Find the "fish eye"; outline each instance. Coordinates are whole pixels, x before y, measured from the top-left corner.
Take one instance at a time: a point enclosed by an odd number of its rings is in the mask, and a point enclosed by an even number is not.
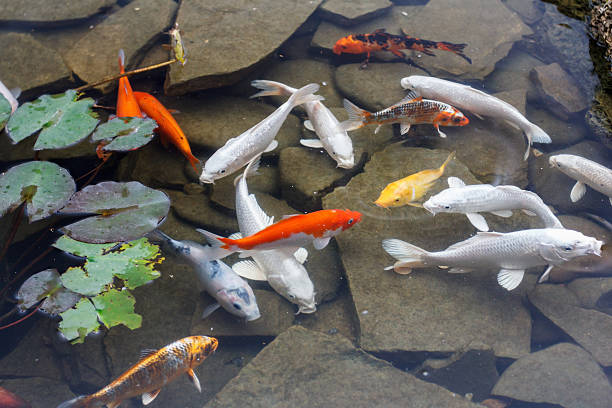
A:
[[[224,174],[226,171],[227,170],[223,169],[219,171],[221,172],[219,173]]]
[[[295,299],[295,296],[292,294],[288,294],[289,298],[291,299]]]
[[[397,198],[393,201],[398,202],[400,201],[400,198]]]
[[[238,310],[242,310],[242,307],[237,303],[233,303],[233,307]]]
[[[350,218],[347,222],[347,224],[351,225],[354,221],[352,217],[351,220]]]
[[[444,208],[446,209],[450,209],[451,208],[450,205],[445,205]]]
[[[563,248],[565,251],[571,251],[572,249],[572,247],[568,246],[567,246]]]

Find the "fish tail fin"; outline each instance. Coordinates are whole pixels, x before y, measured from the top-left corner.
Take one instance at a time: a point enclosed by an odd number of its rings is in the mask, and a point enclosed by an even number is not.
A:
[[[233,240],[231,239],[225,238],[208,231],[201,229],[197,229],[195,230],[204,235],[206,239],[211,246],[205,247],[207,258],[209,260],[215,260],[223,258],[237,251],[237,246],[232,244]]]
[[[200,172],[197,167],[197,165],[201,163],[199,159],[194,156],[191,152],[186,152],[185,155],[192,167],[196,173],[197,174],[201,173]]]
[[[292,94],[288,101],[289,104],[292,108],[301,104],[309,102],[321,101],[324,100],[324,97],[319,95],[312,95],[319,90],[319,85],[315,83],[311,83],[301,88]]]
[[[249,97],[250,99],[258,97],[278,95],[283,96],[290,96],[297,91],[296,89],[288,86],[284,84],[278,82],[266,80],[255,80],[251,82],[251,86],[261,90],[261,91]]]
[[[459,44],[455,43],[445,42],[436,42],[436,48],[442,50],[448,51],[454,53],[459,56],[466,60],[468,63],[473,64],[470,58],[466,56],[463,52],[464,48],[469,44],[463,43]]]
[[[456,151],[452,151],[449,155],[445,161],[440,167],[440,173],[443,173],[446,167],[450,161],[456,157]]]
[[[125,54],[123,49],[120,49],[118,55],[118,62],[120,71],[120,75],[121,74],[125,73]]]
[[[349,131],[358,129],[364,126],[367,119],[371,114],[371,112],[360,108],[351,102],[347,99],[344,99],[343,104],[346,111],[349,117],[348,121],[344,121],[339,124],[340,128],[344,131]]]
[[[386,239],[382,241],[382,248],[389,254],[398,260],[393,267],[388,267],[384,269],[389,269],[393,268],[395,272],[403,274],[411,273],[411,268],[425,266],[425,258],[430,254],[426,251],[418,247],[398,239]]]
[[[529,126],[523,127],[523,131],[527,139],[527,148],[524,156],[524,160],[527,160],[532,143],[552,143],[552,140],[548,134],[538,126],[530,122]]]
[[[57,408],[84,408],[88,406],[89,404],[89,400],[90,400],[89,396],[80,396],[73,399],[64,402],[57,406]]]

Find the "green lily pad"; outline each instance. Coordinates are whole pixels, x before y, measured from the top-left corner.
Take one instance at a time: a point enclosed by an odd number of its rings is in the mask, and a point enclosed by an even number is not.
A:
[[[10,117],[11,116],[12,108],[8,100],[0,93],[0,132],[4,127],[4,126]]]
[[[154,269],[155,265],[163,260],[160,256],[159,246],[150,244],[146,238],[126,243],[120,246],[116,244],[88,244],[79,242],[65,236],[59,239],[53,246],[66,252],[80,256],[87,254],[87,260],[82,267],[70,268],[61,276],[62,283],[68,288],[78,293],[89,296],[94,296],[101,292],[111,284],[114,276],[122,279],[125,287],[132,289],[145,284],[159,277],[160,273]]]
[[[133,330],[140,327],[142,322],[142,317],[134,312],[135,299],[128,290],[120,291],[113,289],[95,297],[92,300],[97,311],[100,319],[107,328],[122,324]]]
[[[77,186],[68,171],[54,163],[43,161],[31,161],[13,167],[4,173],[0,175],[0,216],[4,215],[7,211],[15,208],[25,201],[27,205],[26,209],[30,222],[36,221],[50,216],[61,208],[75,192]]]
[[[88,98],[77,100],[78,96],[77,92],[72,89],[62,94],[52,95],[42,95],[37,100],[21,105],[10,118],[6,126],[7,132],[13,143],[17,143],[42,129],[34,146],[34,150],[57,149],[68,147],[77,143],[87,137],[95,128],[99,121],[91,109],[94,103],[94,99]]]
[[[108,151],[128,151],[137,149],[149,143],[154,137],[153,130],[158,127],[157,123],[151,118],[138,118],[134,117],[126,118],[121,118],[117,117],[99,126],[94,133],[92,137],[92,141],[108,140],[115,139],[101,149]]]
[[[94,306],[88,298],[83,298],[77,303],[75,307],[60,314],[62,320],[59,324],[59,330],[66,338],[74,344],[77,343],[83,343],[86,335],[99,329],[98,315]]]
[[[17,294],[18,303],[17,308],[23,312],[27,310],[46,297],[39,310],[55,315],[71,308],[79,301],[81,295],[64,288],[61,283],[59,274],[56,269],[47,269],[31,276],[21,286]]]
[[[68,214],[95,213],[100,215],[84,219],[62,228],[62,232],[74,239],[90,243],[105,243],[121,241],[130,241],[141,237],[153,230],[161,223],[168,213],[170,206],[170,200],[165,193],[145,186],[138,182],[121,183],[117,182],[103,182],[96,185],[89,186],[73,195],[68,203],[60,212]]]

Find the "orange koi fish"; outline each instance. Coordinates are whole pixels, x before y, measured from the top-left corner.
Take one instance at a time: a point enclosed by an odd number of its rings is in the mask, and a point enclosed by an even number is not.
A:
[[[379,129],[383,124],[392,123],[400,123],[400,133],[403,135],[408,132],[412,124],[432,124],[436,129],[441,138],[447,137],[439,128],[440,125],[447,126],[464,126],[469,123],[469,119],[461,112],[449,104],[417,97],[415,93],[410,92],[404,99],[388,108],[374,113],[361,109],[346,99],[344,99],[344,106],[349,116],[349,120],[340,123],[339,126],[343,129],[347,131],[358,129],[369,124],[379,124],[374,133],[377,133]]]
[[[117,100],[116,113],[117,117],[141,117],[143,116],[135,97],[129,81],[127,77],[121,77],[119,80],[119,84]],[[125,55],[122,48],[119,52],[119,62],[120,74],[125,73],[124,65],[125,61]]]
[[[406,56],[399,50],[406,49],[415,50],[431,56],[436,56],[430,49],[437,49],[452,52],[461,57],[471,64],[471,59],[462,53],[467,44],[458,44],[447,42],[438,42],[411,37],[407,35],[395,35],[385,32],[385,29],[377,29],[373,33],[365,34],[352,34],[342,38],[337,41],[333,48],[333,52],[339,55],[343,53],[356,54],[367,54],[364,64],[368,62],[372,52],[381,51],[388,51],[405,60]]]
[[[188,375],[195,387],[201,392],[201,387],[198,379],[193,369],[201,364],[205,358],[214,352],[218,345],[217,339],[205,336],[190,336],[174,342],[159,350],[143,350],[143,358],[111,383],[94,394],[78,397],[60,404],[57,408],[86,408],[101,407],[105,405],[109,408],[117,408],[122,401],[142,394],[142,404],[146,405],[153,401],[160,392],[162,387],[184,373]]]
[[[169,143],[173,144],[188,160],[196,172],[199,173],[196,164],[200,163],[200,160],[193,156],[187,139],[184,133],[169,111],[153,96],[144,92],[134,92],[134,96],[139,106],[146,114],[157,122],[162,143],[165,147]]]
[[[312,242],[316,249],[323,249],[329,242],[332,237],[349,228],[361,221],[361,213],[349,210],[331,209],[333,210],[321,210],[306,214],[301,214],[288,216],[281,220],[252,235],[239,239],[224,238],[204,230],[198,229],[200,233],[204,234],[211,244],[215,246],[211,248],[211,256],[216,259],[223,257],[235,252],[263,251],[272,249],[291,248],[292,252],[297,248],[304,246]]]
[[[423,197],[426,193],[443,174],[446,166],[455,156],[455,152],[451,152],[445,162],[437,169],[429,169],[418,172],[388,184],[379,195],[378,199],[374,202],[377,206],[385,208],[408,205],[416,207],[423,207],[422,204],[412,202]]]

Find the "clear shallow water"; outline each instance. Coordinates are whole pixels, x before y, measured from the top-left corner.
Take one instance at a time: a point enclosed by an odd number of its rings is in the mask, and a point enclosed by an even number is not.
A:
[[[591,349],[593,342],[581,339],[549,310],[550,297],[598,313],[593,321],[608,322],[610,310],[608,278],[600,281],[600,289],[588,286],[610,269],[603,266],[596,275],[575,279],[574,271],[594,266],[578,266],[572,271],[555,274],[559,284],[534,287],[539,270],[532,271],[517,290],[507,293],[497,286],[492,272],[450,278],[442,271],[418,271],[408,277],[384,274],[381,269],[392,261],[380,248],[380,238],[397,237],[431,250],[443,248],[474,233],[461,215],[431,217],[421,210],[406,207],[385,211],[371,204],[380,188],[400,175],[438,166],[450,150],[457,150],[458,160],[448,168],[448,176],[466,168],[482,182],[515,184],[537,192],[561,214],[581,217],[561,219],[569,228],[585,228],[585,233],[610,234],[585,219],[583,212],[595,213],[610,220],[610,206],[601,196],[588,192],[585,202],[570,208],[567,199],[572,181],[547,169],[546,162],[531,155],[528,168],[520,161],[524,147],[521,135],[500,124],[471,117],[472,123],[464,129],[445,129],[450,138],[442,142],[428,125],[414,127],[404,142],[396,128],[374,139],[372,126],[354,134],[355,145],[364,154],[357,174],[334,169],[325,155],[295,148],[300,125],[295,116],[286,123],[286,152],[266,157],[263,181],[248,181],[251,189],[269,194],[273,199],[259,198],[261,205],[269,212],[292,213],[274,198],[287,202],[297,210],[313,210],[338,201],[364,213],[364,221],[320,254],[311,249],[307,267],[319,295],[317,313],[293,316],[295,308],[261,283],[254,284],[263,316],[260,321],[242,324],[221,310],[202,323],[198,315],[211,298],[198,292],[192,270],[171,257],[160,267],[163,277],[136,291],[136,311],[143,316],[143,328],[133,331],[118,326],[77,346],[65,345],[56,334],[57,321],[38,315],[13,328],[0,332],[3,348],[0,363],[1,385],[40,406],[55,406],[73,394],[92,393],[137,361],[140,348],[157,348],[189,334],[201,333],[221,337],[220,349],[197,370],[204,390],[199,395],[183,377],[163,389],[156,406],[203,406],[276,336],[298,324],[312,331],[309,337],[342,335],[371,355],[388,361],[408,375],[437,384],[461,395],[472,394],[476,402],[486,399],[504,371],[518,358],[563,342],[577,343],[602,360],[601,355]],[[367,70],[357,70],[362,57],[337,57],[319,49],[307,50],[321,21],[312,17],[303,33],[292,38],[251,75],[234,85],[180,97],[163,97],[164,104],[183,111],[176,119],[195,133],[195,123],[211,134],[234,136],[248,127],[243,120],[260,121],[267,114],[241,102],[255,91],[248,86],[249,79],[268,78],[282,80],[327,81],[321,92],[329,101],[341,94],[366,106],[384,103],[395,92],[401,93],[399,78],[419,70],[381,61],[386,56],[375,56]],[[583,118],[584,110],[563,120],[556,116],[550,102],[538,95],[528,76],[533,66],[558,62],[589,102],[598,85],[588,62],[588,41],[581,22],[564,17],[551,4],[524,2],[521,11],[534,34],[513,42],[506,57],[494,62],[493,71],[480,79],[468,79],[466,83],[491,93],[519,90],[528,117],[551,134],[555,144],[533,146],[545,154],[580,144],[583,155],[609,158],[609,151],[595,141]],[[155,144],[107,166],[97,180],[134,179],[169,192],[174,207],[163,229],[177,239],[200,239],[193,226],[207,227],[225,235],[234,232],[231,182],[200,188],[176,151],[166,152]],[[34,30],[34,38],[68,58],[62,51],[101,19],[95,18],[71,29]],[[224,122],[196,122],[207,112],[189,109],[199,104],[239,113]],[[507,220],[487,217],[494,231],[507,231],[535,226],[525,217]],[[39,235],[12,245],[3,274],[10,277],[17,268],[13,264]],[[163,76],[157,73],[131,80],[133,89],[162,92]],[[32,268],[32,272],[51,267],[63,270],[74,261],[55,251]],[[278,392],[263,391],[250,382],[248,369],[235,380],[254,388],[254,401],[277,401]],[[76,177],[96,165],[93,159],[58,160]],[[394,150],[406,152],[407,161],[386,162],[387,146],[395,141]],[[269,354],[259,356],[262,377],[275,379]],[[24,265],[47,248],[53,234],[48,234],[20,264]],[[302,373],[289,371],[283,382],[288,389],[298,389]],[[212,153],[211,143],[191,143],[197,156],[204,159]],[[591,338],[605,343],[606,327],[591,326]],[[406,406],[404,397],[390,392],[389,406]],[[159,47],[154,46],[144,61],[164,60]],[[99,98],[101,105],[114,105],[114,92]],[[417,62],[429,67],[430,57],[409,53]],[[423,338],[432,338],[446,326],[445,334],[428,345]],[[303,367],[289,357],[281,358],[288,367]],[[453,40],[440,28],[434,40]],[[410,147],[446,150],[431,155]],[[303,343],[305,356],[320,344]],[[540,405],[508,400],[512,407]],[[302,406],[318,403],[306,394]],[[473,57],[480,51],[467,46],[466,53]],[[323,372],[333,372],[313,358]],[[436,59],[450,61],[440,50]],[[443,179],[431,192],[445,188]],[[581,391],[594,394],[601,391],[587,388]],[[473,303],[481,304],[480,309],[467,307]],[[283,342],[296,340],[285,334]],[[598,291],[603,295],[589,303]],[[221,397],[233,392],[229,387]]]

